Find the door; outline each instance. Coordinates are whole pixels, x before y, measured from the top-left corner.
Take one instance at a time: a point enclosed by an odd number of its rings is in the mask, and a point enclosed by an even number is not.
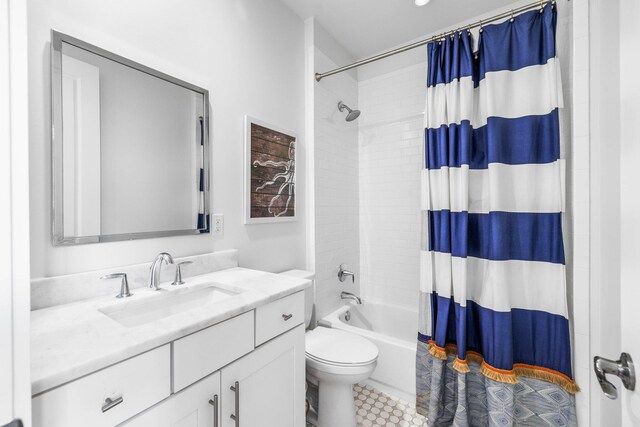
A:
[[[30,303],[29,250],[28,110],[26,24],[26,3],[18,0],[0,0],[0,222],[0,426],[10,423],[14,419],[21,419],[27,427],[30,422],[30,403],[31,399],[29,341],[29,308]]]
[[[636,368],[640,366],[640,279],[640,194],[638,185],[640,181],[640,137],[637,130],[640,122],[640,84],[637,73],[628,67],[640,68],[640,59],[637,54],[640,44],[640,28],[638,24],[640,17],[640,5],[637,0],[621,0],[620,17],[620,44],[621,72],[620,91],[621,173],[621,251],[620,284],[621,351],[629,353],[634,360]],[[635,391],[630,391],[620,387],[622,427],[640,426],[640,392],[637,385]]]
[[[183,390],[135,417],[123,423],[122,427],[216,427],[220,426],[220,373],[216,372]]]
[[[62,82],[63,136],[63,180],[64,184],[63,199],[63,230],[66,236],[93,236],[101,234],[101,190],[100,113],[100,68],[63,54],[62,59]]]
[[[591,293],[591,354],[615,361],[620,358],[622,352],[628,353],[635,363],[636,377],[640,366],[640,233],[640,136],[637,129],[640,122],[640,84],[636,71],[640,65],[637,48],[640,44],[640,3],[636,0],[594,1],[589,1],[591,58],[591,103],[592,171],[591,175],[592,215],[594,222],[591,227],[592,245],[591,267],[593,271]],[[637,383],[634,390],[627,389],[619,378],[611,374],[606,375],[607,382],[616,387],[615,391],[606,384],[602,388],[594,371],[590,387],[591,426],[605,426],[640,427],[640,388]],[[617,394],[617,399],[605,397],[605,388],[612,398]]]
[[[297,427],[304,426],[305,378],[304,339],[304,325],[300,325],[290,331],[262,345],[252,352],[222,370],[222,410],[222,427]]]

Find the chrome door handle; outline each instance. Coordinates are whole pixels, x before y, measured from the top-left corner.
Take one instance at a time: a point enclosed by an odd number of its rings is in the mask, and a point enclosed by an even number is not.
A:
[[[113,398],[106,398],[104,403],[102,406],[102,411],[103,413],[109,410],[122,403],[123,403],[123,397],[121,394],[120,396]]]
[[[239,392],[239,383],[237,380],[234,385],[230,387],[230,390],[234,392],[235,396],[235,414],[230,414],[230,418],[235,421],[235,427],[239,427]]]
[[[217,394],[212,397],[214,398],[209,400],[209,405],[210,403],[213,407],[213,414],[214,418],[213,427],[218,427],[218,403],[219,399]]]
[[[635,382],[636,382],[634,365],[631,356],[627,353],[622,352],[620,356],[620,359],[616,361],[609,360],[598,356],[594,357],[594,370],[600,385],[605,395],[611,399],[617,399],[618,395],[617,388],[606,378],[606,374],[610,374],[618,376],[621,380],[624,387],[632,392],[635,388]]]
[[[293,314],[282,314],[282,318],[283,318],[285,322],[286,321],[290,320],[293,316]]]

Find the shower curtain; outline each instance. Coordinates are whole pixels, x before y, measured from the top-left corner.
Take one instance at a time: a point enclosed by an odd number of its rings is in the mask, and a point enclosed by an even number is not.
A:
[[[472,34],[467,30],[428,44],[428,77],[425,122],[425,161],[422,180],[425,233],[421,262],[420,323],[417,353],[417,408],[433,426],[563,426],[576,425],[574,393],[579,390],[572,377],[570,338],[567,306],[562,221],[564,203],[558,108],[562,107],[561,85],[556,47],[556,6],[549,4],[542,9],[528,12],[500,24],[486,26],[479,32],[478,51],[474,53]]]
[[[209,232],[209,215],[206,209],[205,202],[205,185],[207,185],[207,178],[205,175],[205,148],[204,144],[205,128],[205,123],[204,119],[201,115],[198,119],[199,127],[199,146],[197,152],[197,158],[199,163],[198,172],[198,203],[197,226],[201,233]]]

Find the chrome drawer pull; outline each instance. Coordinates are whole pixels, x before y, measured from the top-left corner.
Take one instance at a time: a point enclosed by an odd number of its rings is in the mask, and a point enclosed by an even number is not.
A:
[[[218,396],[217,394],[212,397],[214,398],[209,400],[209,405],[210,403],[213,407],[213,411],[214,417],[213,427],[218,427]]]
[[[104,403],[102,406],[102,411],[103,413],[109,410],[122,403],[123,403],[123,395],[113,398],[115,399],[110,398],[106,398]]]
[[[233,414],[230,415],[230,418],[235,421],[235,427],[239,427],[239,383],[237,380],[234,385],[230,387],[230,390],[234,392],[235,396],[235,415]]]
[[[293,314],[282,314],[282,318],[283,318],[285,322],[286,321],[290,320],[293,316]]]

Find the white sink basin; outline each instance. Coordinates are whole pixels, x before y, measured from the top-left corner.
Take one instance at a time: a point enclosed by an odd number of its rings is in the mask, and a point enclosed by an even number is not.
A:
[[[141,325],[205,306],[209,304],[225,300],[239,294],[213,285],[192,289],[188,289],[169,292],[160,292],[155,296],[137,301],[124,302],[97,309],[102,313],[124,326],[133,327]]]

